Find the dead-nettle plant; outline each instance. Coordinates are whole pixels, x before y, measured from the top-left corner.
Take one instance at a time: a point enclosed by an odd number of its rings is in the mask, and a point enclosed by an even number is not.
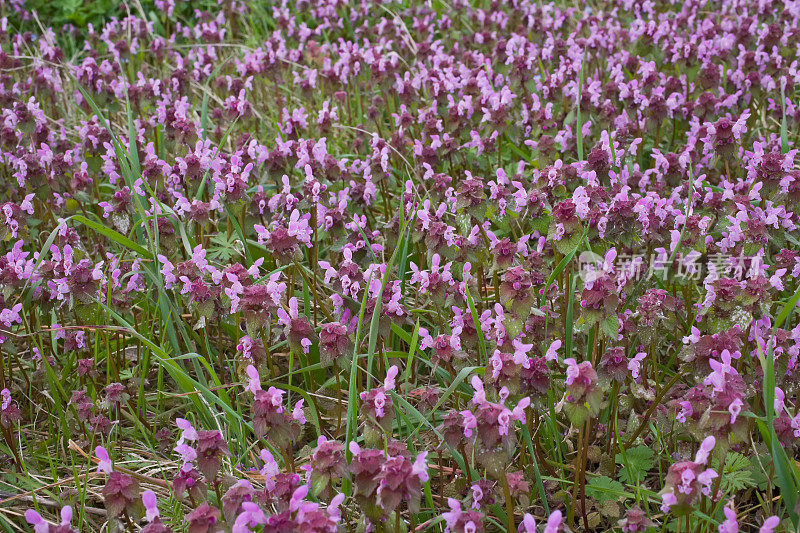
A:
[[[800,133],[799,4],[740,1],[661,3],[612,0],[583,5],[554,2],[226,2],[201,4],[161,0],[84,8],[0,0],[0,526],[9,531],[280,532],[409,531],[555,533],[570,531],[780,532],[798,529],[800,434],[798,301],[800,297],[800,169],[796,158]]]

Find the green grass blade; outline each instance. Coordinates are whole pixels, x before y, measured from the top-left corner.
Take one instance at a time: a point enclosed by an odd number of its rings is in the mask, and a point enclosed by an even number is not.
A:
[[[152,254],[147,250],[129,238],[114,230],[100,223],[93,221],[82,215],[75,214],[72,218],[76,221],[90,228],[117,243],[137,254],[141,257],[151,259],[153,258]]]

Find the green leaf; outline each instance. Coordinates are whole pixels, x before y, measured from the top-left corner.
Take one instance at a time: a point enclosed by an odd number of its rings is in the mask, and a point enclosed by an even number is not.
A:
[[[783,447],[778,441],[773,422],[775,418],[774,401],[775,394],[774,344],[772,342],[766,355],[760,343],[757,343],[758,357],[763,370],[762,392],[766,414],[766,423],[760,420],[756,420],[757,426],[765,441],[769,446],[775,474],[775,483],[780,489],[787,513],[796,528],[800,527],[800,516],[797,511],[797,499],[800,492],[800,474],[794,461],[790,461]],[[791,299],[786,303],[777,318],[773,327],[773,335],[789,316],[800,299],[800,287],[798,287]]]
[[[750,463],[747,457],[737,452],[729,452],[726,456],[724,471],[726,473],[731,473],[749,469],[750,467]]]
[[[766,490],[770,483],[770,480],[764,471],[764,467],[767,466],[765,457],[761,459],[757,456],[754,456],[749,459],[749,471],[753,481],[753,486],[757,486],[759,490],[763,491]]]
[[[637,484],[654,465],[653,459],[654,451],[650,448],[646,446],[636,446],[625,451],[624,456],[621,452],[615,455],[615,462],[623,466],[620,472],[619,477],[623,482],[631,484]]]
[[[91,220],[82,215],[77,214],[72,217],[75,221],[79,222],[125,247],[136,253],[141,257],[146,258],[152,258],[152,254],[147,250],[129,238],[114,230],[97,222]]]
[[[479,316],[476,309],[474,302],[467,285],[465,283],[465,290],[468,306],[476,331],[481,331]],[[479,356],[483,361],[487,361],[487,356],[484,338],[483,335],[478,335]]]
[[[359,349],[361,338],[361,334],[369,291],[364,291],[363,297],[358,316],[358,321],[356,331],[354,351],[350,368],[350,374],[348,386],[348,403],[346,433],[346,443],[348,444],[355,439],[355,433],[357,425],[357,397],[358,391],[356,379],[359,367],[358,360],[360,356]],[[350,495],[351,484],[349,480],[345,479],[342,486],[342,492],[348,496]],[[352,455],[348,447],[345,452],[348,463],[351,461]],[[371,272],[366,285],[368,287],[373,278],[373,272]]]
[[[756,484],[749,470],[741,470],[736,472],[726,473],[722,476],[721,485],[723,492],[732,493],[756,486]]]
[[[566,315],[565,348],[565,358],[572,357],[573,349],[574,325],[574,302],[575,290],[578,278],[577,276],[572,276],[568,296]]]
[[[400,253],[404,240],[408,238],[407,227],[409,221],[403,221],[404,216],[402,206],[399,210],[399,217],[401,221],[401,227],[399,232],[400,238],[394,251],[387,264],[382,276],[380,288],[376,297],[376,303],[374,307],[369,327],[368,335],[367,358],[367,389],[371,388],[372,372],[373,362],[378,334],[380,318],[383,302],[383,293],[391,275],[391,270],[396,263]],[[371,253],[371,247],[367,246]]]
[[[550,513],[549,505],[547,500],[546,493],[536,457],[530,432],[528,428],[524,424],[520,424],[520,428],[522,433],[522,441],[527,444],[531,459],[536,483],[541,505],[543,506],[546,514]]]
[[[781,148],[781,152],[785,154],[789,151],[788,134],[788,125],[786,117],[786,105],[785,88],[782,82],[781,84],[781,101],[782,115],[780,127]]]
[[[620,482],[613,480],[606,476],[600,476],[592,479],[586,486],[586,495],[599,502],[610,501],[617,501],[620,497],[625,495],[624,487]]]
[[[611,339],[616,340],[619,333],[619,317],[614,314],[606,317],[601,323],[601,329],[604,335]]]
[[[236,242],[239,240],[238,236],[232,234],[229,239],[225,232],[219,232],[210,239],[211,246],[208,249],[208,255],[212,258],[221,262],[228,262],[232,257],[240,255],[240,253],[236,246]]]

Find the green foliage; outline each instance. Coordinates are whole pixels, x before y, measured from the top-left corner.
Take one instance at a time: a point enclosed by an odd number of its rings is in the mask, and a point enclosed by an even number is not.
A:
[[[619,477],[623,482],[631,484],[638,484],[654,464],[653,458],[655,454],[653,450],[646,446],[636,446],[625,451],[625,454],[620,453],[616,454],[615,459],[616,463],[623,466],[620,472]]]
[[[616,339],[619,331],[619,320],[618,316],[614,315],[608,315],[601,323],[601,329],[604,335],[611,339]]]
[[[758,487],[759,490],[765,490],[770,483],[770,479],[764,471],[764,468],[768,467],[768,461],[758,456],[754,456],[749,458],[750,467],[749,468],[753,481],[753,485]]]
[[[26,4],[27,9],[36,11],[40,19],[45,26],[60,27],[66,24],[72,24],[81,28],[91,24],[97,27],[113,16],[124,16],[125,8],[123,3],[113,0],[94,0],[86,2],[82,0],[59,0],[55,1],[39,0],[29,0]]]
[[[208,250],[208,256],[215,260],[226,262],[235,256],[242,255],[237,247],[237,243],[239,240],[238,236],[232,234],[229,238],[224,232],[218,232],[210,240],[211,245]]]
[[[621,483],[606,476],[600,476],[592,479],[586,486],[586,495],[599,502],[610,501],[616,501],[625,495],[624,487]]]
[[[732,493],[754,487],[756,485],[750,461],[746,456],[736,452],[729,452],[726,457],[725,465],[721,479],[721,486],[723,491]]]

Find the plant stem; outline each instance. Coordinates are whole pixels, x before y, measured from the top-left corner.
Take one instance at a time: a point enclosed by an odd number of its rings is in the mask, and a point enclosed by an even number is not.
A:
[[[505,470],[503,470],[501,476],[507,516],[507,533],[516,533],[516,528],[514,518],[514,501],[512,497]]]

